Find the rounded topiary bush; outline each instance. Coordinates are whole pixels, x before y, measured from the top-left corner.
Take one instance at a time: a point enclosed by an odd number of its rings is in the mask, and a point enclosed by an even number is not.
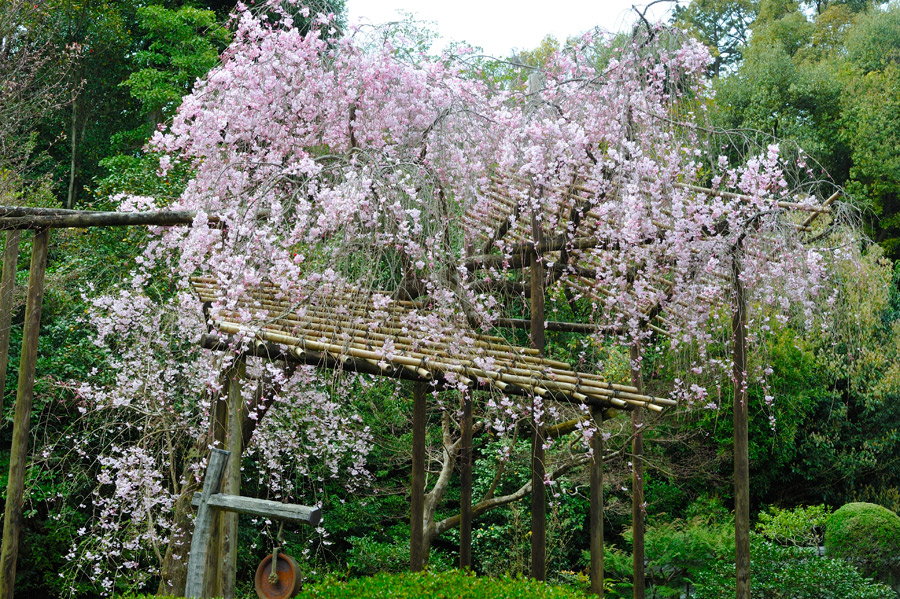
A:
[[[825,535],[826,555],[845,559],[857,566],[863,574],[872,576],[889,584],[896,585],[900,580],[900,516],[883,507],[868,503],[849,503],[834,512],[827,521]]]

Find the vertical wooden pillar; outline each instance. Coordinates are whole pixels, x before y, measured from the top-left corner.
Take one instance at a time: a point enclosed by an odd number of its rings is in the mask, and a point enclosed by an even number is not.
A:
[[[7,377],[8,357],[12,309],[18,256],[20,241],[20,231],[16,230],[6,231],[6,236],[3,260],[2,280],[0,280],[0,417],[2,417]]]
[[[532,560],[532,577],[537,580],[546,580],[546,506],[544,437],[537,416],[538,410],[544,410],[535,396],[533,406],[534,422],[532,440],[532,500],[531,504],[532,520],[531,556]],[[530,261],[531,277],[531,330],[532,344],[543,355],[545,347],[544,312],[544,289],[545,269],[540,257],[536,252],[532,252]],[[540,221],[533,215],[532,226],[535,244],[542,242],[542,231]]]
[[[199,596],[206,597],[217,597],[221,591],[221,583],[223,568],[222,541],[222,520],[225,515],[221,510],[213,510],[210,515],[209,529],[206,533],[208,537],[208,548],[204,554],[206,561],[204,569],[206,576]],[[224,450],[227,438],[229,409],[228,396],[231,386],[233,369],[229,368],[222,375],[223,394],[215,399],[211,409],[211,443],[215,449]],[[216,488],[221,487],[221,475],[220,482]]]
[[[747,368],[747,342],[746,335],[747,313],[746,295],[741,278],[741,246],[739,242],[732,257],[732,343],[734,391],[733,396],[734,458],[735,511],[736,569],[736,599],[750,599],[750,542],[749,537],[750,527],[748,402],[746,372]]]
[[[411,488],[410,543],[410,568],[412,572],[422,571],[424,565],[424,495],[426,444],[426,409],[427,383],[417,381],[414,385],[413,434]]]
[[[213,514],[218,511],[211,508],[208,504],[209,497],[219,492],[229,453],[217,448],[212,448],[204,480],[200,503],[195,520],[186,576],[185,597],[190,598],[199,598],[205,596],[208,579],[213,575],[207,570],[208,558],[208,552],[212,545],[210,535],[213,530]]]
[[[645,532],[644,519],[643,441],[642,426],[643,408],[634,405],[632,412],[632,503],[633,529],[633,562],[634,584],[633,599],[645,599],[645,574],[644,567],[645,553],[644,536]],[[639,345],[635,342],[630,347],[631,373],[632,385],[637,388],[639,394],[643,394],[643,379],[640,365],[641,353]]]
[[[43,229],[34,234],[23,336],[13,428],[2,543],[2,552],[0,556],[0,599],[13,599],[19,538],[22,522],[22,512],[25,472],[27,463],[29,428],[33,401],[34,383],[49,235],[48,229]]]
[[[472,544],[472,488],[473,480],[472,476],[473,470],[473,419],[472,398],[470,393],[465,393],[463,399],[462,438],[460,456],[460,476],[461,480],[460,501],[460,554],[459,565],[460,569],[471,568],[472,564],[471,548]]]
[[[245,359],[240,356],[228,374],[227,401],[227,418],[225,442],[225,448],[230,454],[222,484],[222,494],[240,496],[242,443],[242,409],[244,401],[241,392],[246,369]],[[239,515],[235,512],[227,511],[219,515],[219,536],[221,565],[217,583],[217,588],[214,596],[232,599],[236,596],[236,581],[238,534],[238,521]]]
[[[603,513],[603,440],[601,431],[602,423],[602,417],[600,409],[593,409],[593,419],[596,430],[591,440],[591,445],[593,456],[590,473],[590,551],[591,557],[590,570],[591,582],[590,591],[602,598],[603,594],[604,571],[603,538],[604,534]]]

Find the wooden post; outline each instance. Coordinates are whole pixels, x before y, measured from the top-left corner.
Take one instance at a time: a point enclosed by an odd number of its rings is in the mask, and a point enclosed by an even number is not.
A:
[[[208,549],[206,555],[204,586],[201,594],[205,597],[217,597],[221,592],[221,583],[223,567],[222,540],[222,520],[225,514],[217,510],[211,514],[210,519]],[[230,382],[232,377],[233,369],[229,368],[222,375],[222,382],[223,394],[215,399],[211,411],[211,428],[212,446],[219,449],[225,449],[228,423],[228,394],[231,386]]]
[[[222,493],[236,496],[240,495],[242,443],[242,382],[245,377],[246,363],[244,357],[239,357],[228,375],[227,400],[226,450],[231,454],[227,464],[222,486]],[[226,512],[220,515],[219,528],[220,557],[221,563],[215,596],[227,599],[234,599],[236,592],[238,525],[239,515],[235,512]]]
[[[644,536],[645,532],[644,519],[644,504],[642,408],[635,405],[632,410],[632,501],[633,531],[633,599],[645,599],[645,576],[644,565],[645,553]],[[640,347],[636,340],[630,347],[631,373],[632,386],[637,388],[639,394],[643,394],[643,381],[640,363],[641,355]]]
[[[13,300],[21,232],[17,231],[7,231],[6,236],[3,260],[2,280],[0,280],[0,416],[2,416],[5,394],[7,375],[9,343]]]
[[[229,455],[229,452],[217,448],[212,448],[202,490],[200,498],[190,550],[185,591],[185,596],[189,598],[201,598],[204,593],[204,572],[206,568],[212,522],[213,510],[209,503],[209,498],[213,495],[218,493]]]
[[[747,311],[746,296],[741,278],[741,242],[735,247],[732,259],[732,343],[734,389],[733,396],[734,460],[736,564],[736,599],[750,599],[750,508],[748,406],[746,371],[746,327]]]
[[[34,383],[49,235],[48,230],[44,229],[34,234],[23,336],[15,410],[2,543],[2,552],[0,556],[0,599],[13,599],[18,551],[18,544],[22,522],[22,512],[25,470],[27,463],[29,430],[33,399]]]
[[[591,582],[590,591],[603,598],[604,570],[603,539],[604,532],[603,515],[603,458],[602,417],[601,410],[593,409],[593,419],[596,430],[591,440],[591,444],[593,456],[590,473],[590,547],[591,561],[590,568]]]
[[[465,393],[463,399],[462,432],[462,439],[460,453],[460,476],[461,480],[460,499],[460,552],[459,565],[461,569],[471,568],[472,564],[471,548],[472,544],[472,515],[473,429],[472,398],[470,393]]]
[[[543,581],[546,577],[546,519],[545,458],[543,433],[537,415],[542,408],[539,397],[533,396],[532,413],[534,417],[533,425],[531,462],[532,474],[532,499],[531,504],[532,518],[531,559],[532,563],[531,574],[534,579]],[[545,346],[545,312],[544,292],[545,270],[538,248],[543,241],[542,215],[532,209],[531,220],[532,233],[535,249],[530,252],[530,292],[531,296],[530,329],[533,345],[543,357]],[[539,103],[538,95],[543,87],[543,74],[536,71],[529,74],[527,82],[528,101],[532,108],[536,108]]]
[[[414,385],[413,430],[410,531],[410,568],[412,572],[417,572],[422,570],[424,566],[424,496],[426,445],[426,409],[427,383],[417,381]]]
[[[535,416],[532,438],[532,500],[531,504],[532,516],[532,536],[531,543],[532,577],[537,580],[546,580],[546,498],[544,481],[545,475],[545,464],[544,439],[537,415],[542,408],[540,398],[534,396],[533,401],[532,412]],[[544,315],[544,266],[537,252],[531,252],[531,330],[532,344],[543,355],[545,347]],[[532,227],[536,245],[542,241],[542,231],[540,221],[533,214]]]

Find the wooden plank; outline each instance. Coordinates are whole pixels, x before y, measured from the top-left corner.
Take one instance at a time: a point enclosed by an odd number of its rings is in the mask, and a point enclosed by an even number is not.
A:
[[[410,568],[413,573],[423,570],[425,557],[424,552],[424,493],[426,446],[426,407],[427,383],[415,383],[414,388],[412,463],[411,484],[410,519]]]
[[[604,535],[603,510],[603,440],[601,432],[602,422],[602,415],[600,410],[596,409],[593,412],[593,420],[596,431],[591,440],[591,445],[593,456],[590,473],[590,577],[590,591],[603,598],[604,573],[603,539]]]
[[[740,243],[735,247],[732,257],[732,326],[733,396],[734,460],[736,564],[736,599],[750,599],[751,594],[750,577],[750,515],[749,448],[747,374],[747,341],[746,336],[747,314],[747,305],[745,292],[741,278],[741,247]]]
[[[645,556],[644,489],[643,456],[643,411],[641,407],[635,406],[632,411],[632,491],[633,543],[633,599],[645,599],[645,571],[644,566]],[[630,346],[631,376],[632,385],[643,393],[643,379],[639,360],[641,356],[640,346],[635,342]]]
[[[460,549],[459,568],[464,569],[472,567],[472,501],[473,479],[473,419],[471,394],[467,393],[463,396],[462,439],[460,451]]]
[[[45,229],[35,233],[32,250],[29,283],[26,299],[26,308],[15,410],[6,499],[2,545],[0,553],[0,599],[13,599],[20,532],[23,519],[22,513],[25,470],[27,465],[29,429],[32,409],[42,303],[49,236],[49,232]]]
[[[242,382],[245,377],[246,366],[244,357],[238,357],[234,366],[230,369],[227,388],[227,424],[226,449],[231,455],[227,464],[222,486],[222,493],[239,497],[241,484],[242,430],[242,408],[244,401],[242,395]],[[215,596],[225,599],[235,599],[236,593],[237,549],[239,515],[232,511],[220,515],[220,547],[221,569]]]
[[[207,554],[209,550],[209,539],[212,526],[212,520],[213,510],[209,503],[209,498],[218,493],[222,478],[228,458],[229,452],[217,448],[213,448],[210,455],[203,486],[198,503],[198,512],[195,519],[195,526],[191,541],[185,590],[185,598],[201,598],[204,592],[204,573],[207,561]]]
[[[306,524],[315,528],[321,521],[321,508],[292,504],[287,504],[275,501],[216,493],[208,498],[206,505],[215,510],[227,511],[252,516],[294,523]],[[202,502],[202,493],[196,493],[192,499],[192,505],[196,507],[200,506]]]
[[[2,280],[0,278],[0,414],[2,414],[5,396],[8,362],[11,321],[19,247],[21,235],[19,231],[8,231],[6,235],[3,260]]]

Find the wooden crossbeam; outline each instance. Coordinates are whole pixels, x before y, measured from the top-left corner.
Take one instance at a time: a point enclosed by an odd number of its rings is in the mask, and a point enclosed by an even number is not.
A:
[[[275,501],[218,493],[208,496],[207,505],[211,508],[240,514],[266,518],[288,522],[305,524],[315,527],[321,522],[321,508],[282,503]],[[202,493],[195,493],[191,501],[194,507],[199,507],[202,501]]]
[[[321,520],[321,508],[283,504],[279,502],[218,493],[231,452],[213,447],[210,455],[202,491],[192,496],[192,504],[198,508],[190,549],[185,590],[185,597],[199,599],[204,595],[205,573],[212,531],[213,510],[218,510],[317,526]],[[234,454],[236,460],[240,458],[239,454]]]

